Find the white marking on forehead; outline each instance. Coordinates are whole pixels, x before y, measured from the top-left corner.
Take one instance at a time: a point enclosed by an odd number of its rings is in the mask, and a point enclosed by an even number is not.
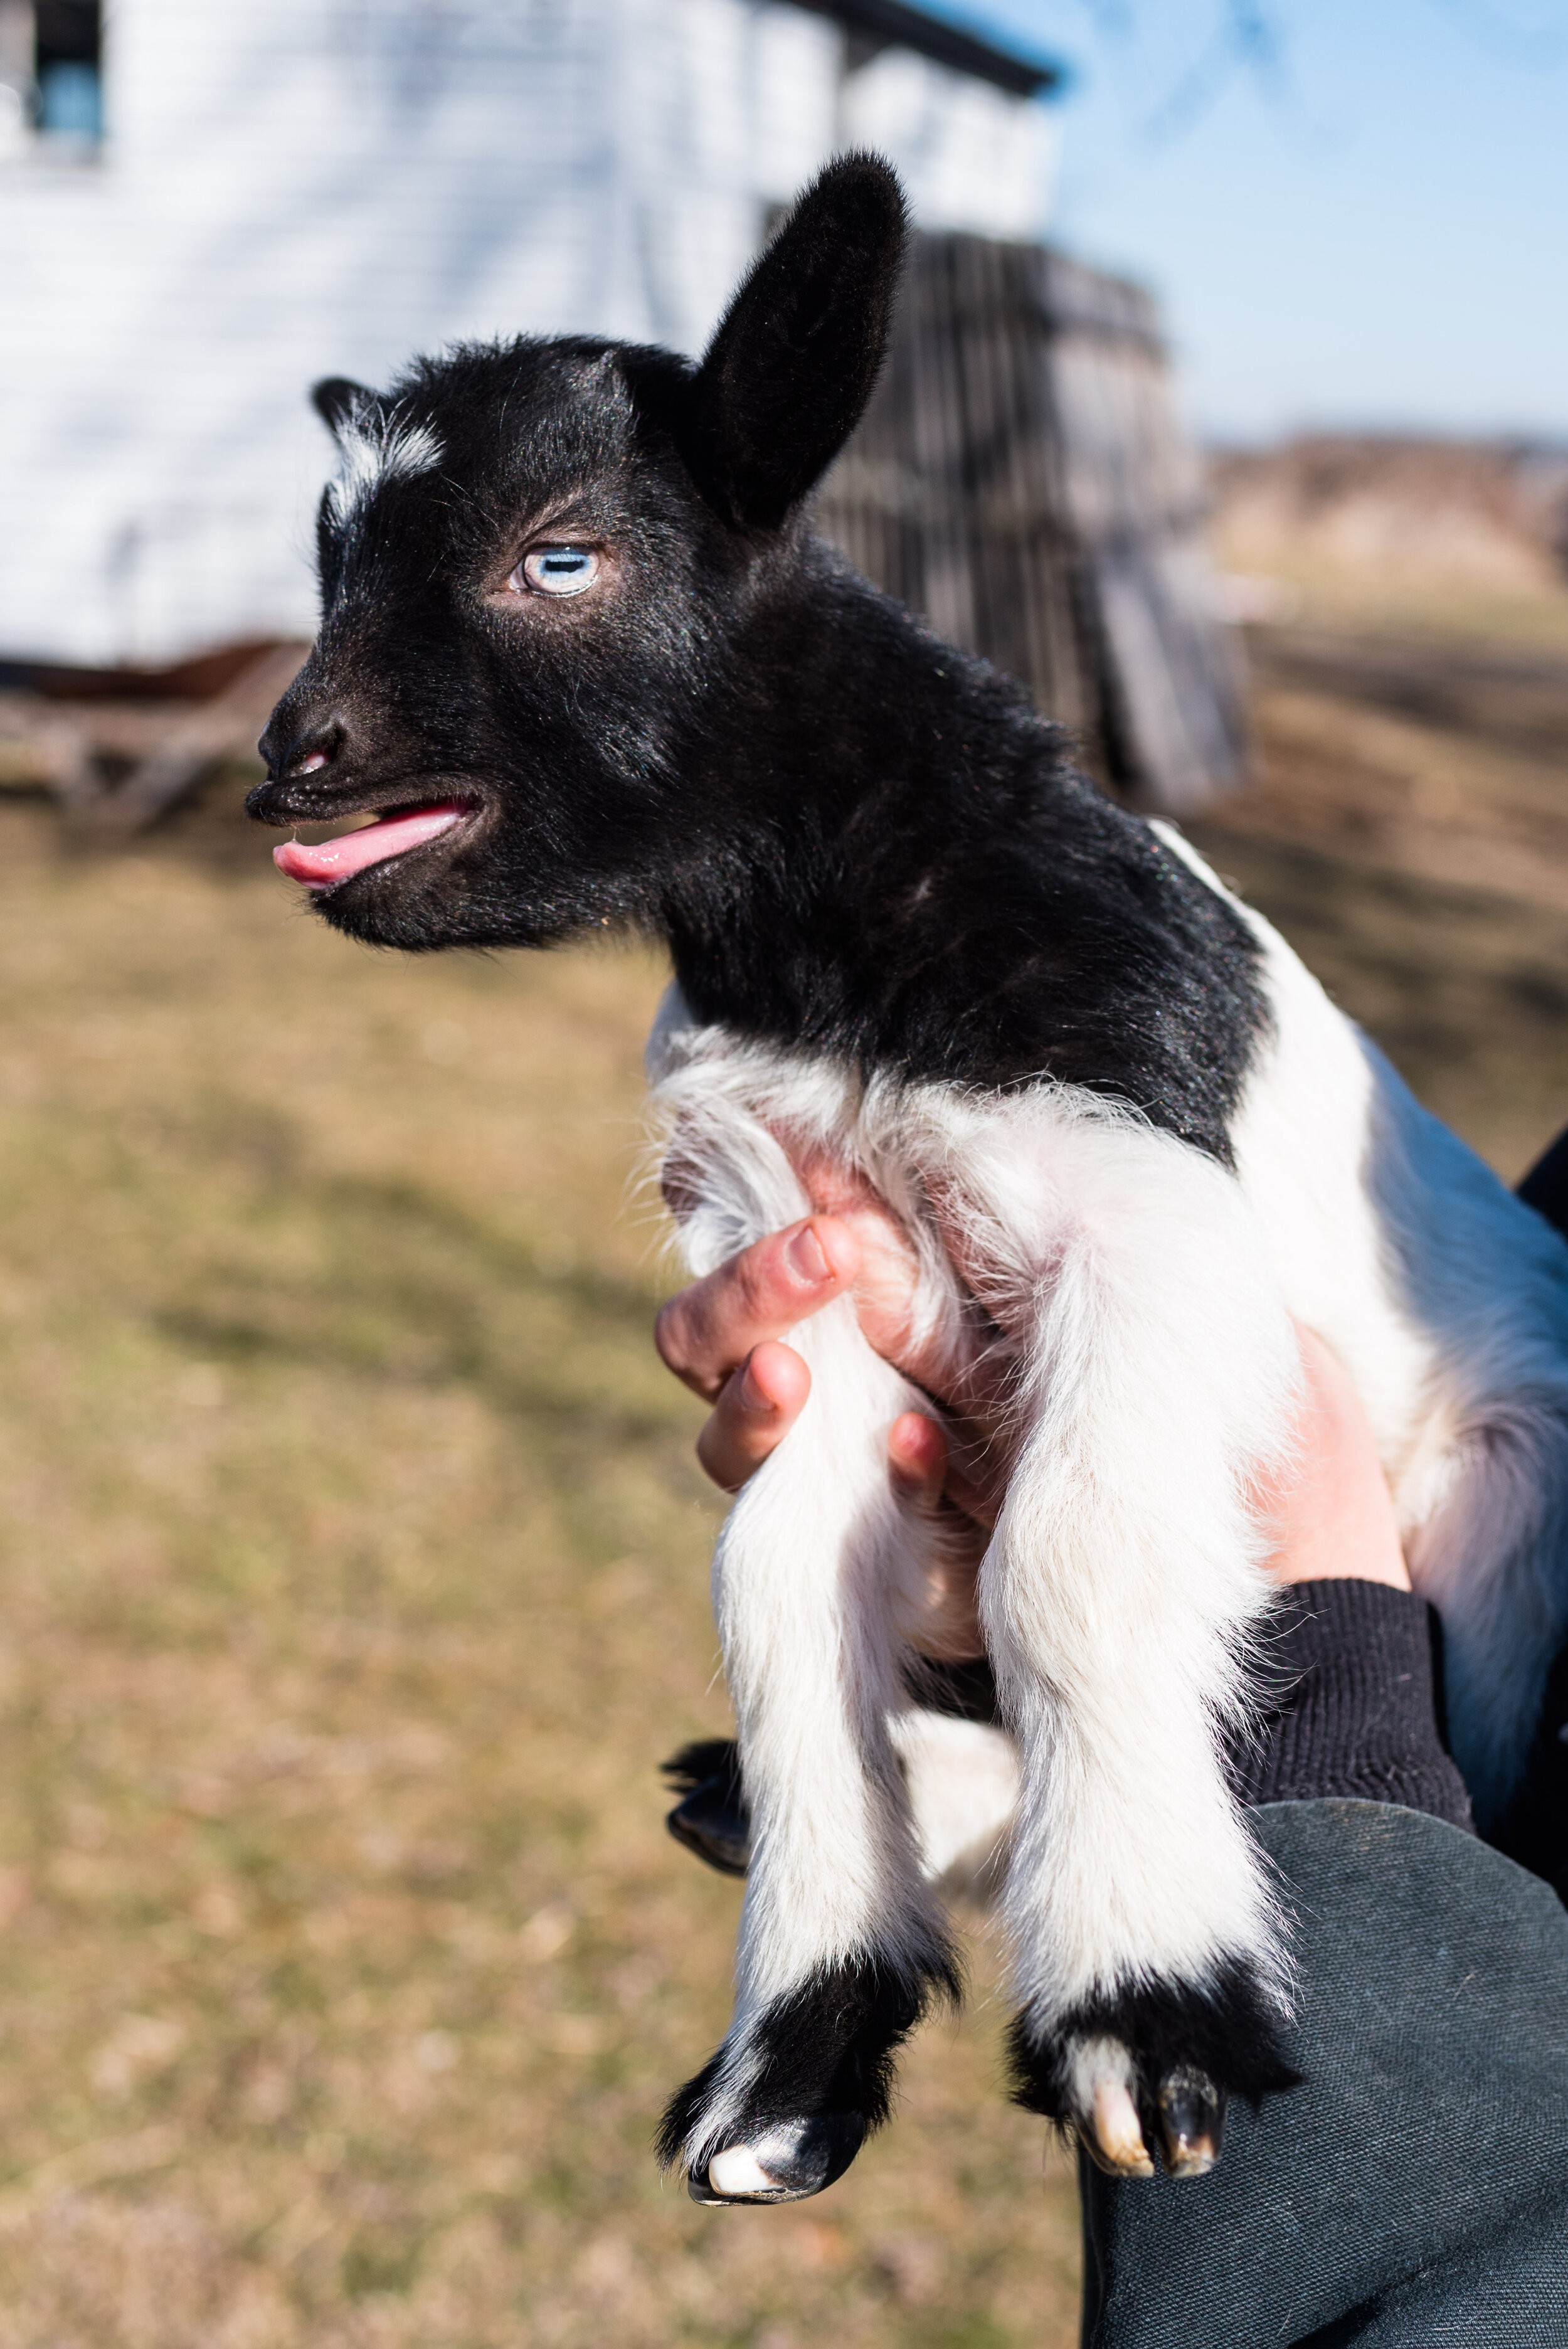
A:
[[[384,419],[372,410],[363,409],[342,427],[338,435],[339,468],[327,490],[333,514],[340,526],[389,479],[411,477],[438,468],[445,453],[439,436],[428,427]]]

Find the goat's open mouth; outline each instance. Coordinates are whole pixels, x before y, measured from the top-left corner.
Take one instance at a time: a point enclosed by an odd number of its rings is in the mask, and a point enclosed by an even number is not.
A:
[[[451,800],[380,812],[371,823],[313,846],[294,840],[273,850],[275,865],[288,877],[316,892],[332,888],[357,874],[428,843],[452,831],[479,812],[475,802]]]

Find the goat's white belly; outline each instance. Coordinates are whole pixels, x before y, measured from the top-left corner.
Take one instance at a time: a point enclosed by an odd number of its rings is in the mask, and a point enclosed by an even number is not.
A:
[[[1271,924],[1230,894],[1180,836],[1159,825],[1169,844],[1247,920],[1264,949],[1264,982],[1275,1030],[1251,1081],[1233,1135],[1239,1179],[1261,1222],[1289,1311],[1324,1338],[1351,1373],[1369,1415],[1405,1534],[1412,1537],[1448,1497],[1456,1441],[1525,1390],[1568,1392],[1568,1249],[1455,1135],[1421,1108],[1386,1059],[1336,1007]]]
[[[1233,1135],[1238,1178],[1260,1221],[1286,1305],[1296,1321],[1318,1332],[1349,1371],[1367,1409],[1406,1531],[1426,1513],[1427,1497],[1418,1488],[1422,1438],[1439,1399],[1441,1351],[1437,1334],[1407,1308],[1396,1254],[1379,1210],[1374,1177],[1381,1136],[1391,1121],[1398,1124],[1402,1086],[1284,943],[1261,925],[1265,950],[1264,978],[1275,1030],[1249,1084]]]

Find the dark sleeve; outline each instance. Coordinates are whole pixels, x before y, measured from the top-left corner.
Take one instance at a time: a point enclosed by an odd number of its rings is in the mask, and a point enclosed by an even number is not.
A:
[[[1415,1595],[1359,1579],[1333,1579],[1297,1584],[1284,1591],[1263,1634],[1264,1704],[1250,1735],[1233,1738],[1229,1756],[1232,1782],[1239,1798],[1249,1806],[1341,1796],[1398,1805],[1473,1831],[1468,1797],[1457,1768],[1445,1750],[1441,1729],[1440,1635],[1435,1613]]]

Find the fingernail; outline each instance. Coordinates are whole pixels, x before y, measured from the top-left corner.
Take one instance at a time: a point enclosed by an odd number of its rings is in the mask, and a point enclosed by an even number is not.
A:
[[[772,1415],[777,1407],[761,1388],[755,1377],[750,1362],[747,1362],[740,1375],[737,1390],[737,1399],[742,1410],[753,1415]]]
[[[819,1285],[831,1277],[831,1268],[812,1225],[807,1223],[788,1243],[786,1253],[792,1268],[799,1278],[811,1285]]]

